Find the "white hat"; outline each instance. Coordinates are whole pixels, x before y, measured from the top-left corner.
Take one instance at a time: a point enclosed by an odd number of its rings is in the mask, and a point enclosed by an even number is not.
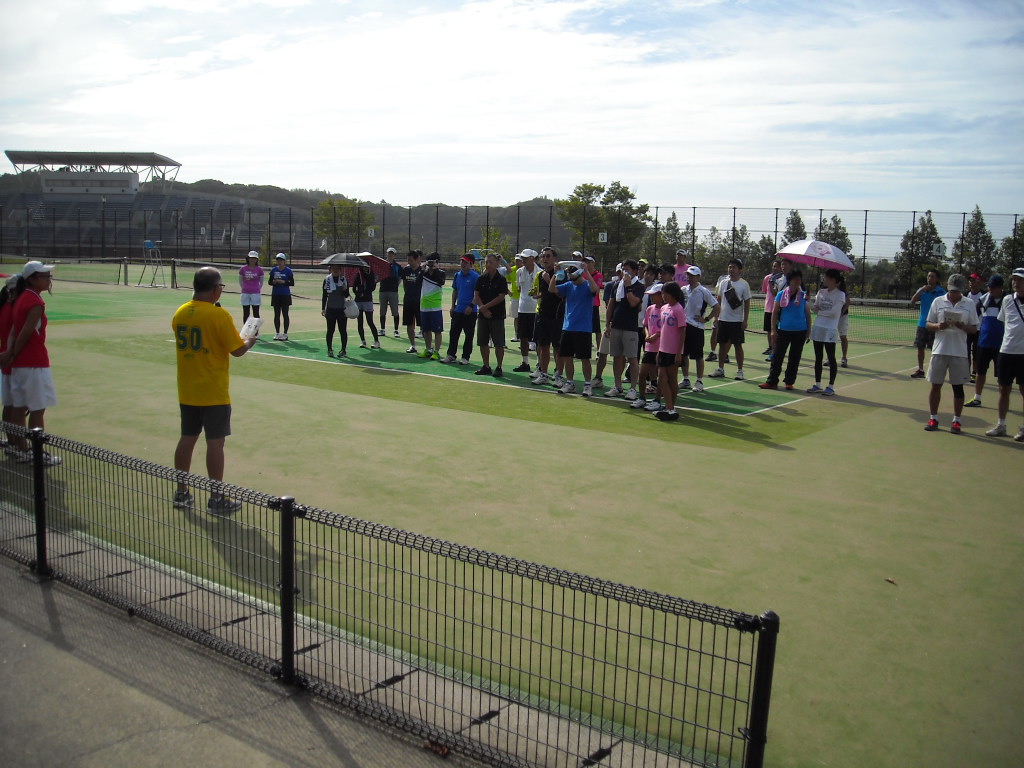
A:
[[[20,274],[14,274],[7,277],[5,283],[6,287],[11,288],[15,287],[20,276]]]
[[[621,272],[623,267],[622,263],[618,263],[615,268],[615,272]]]
[[[29,261],[22,267],[21,276],[27,280],[31,276],[37,273],[50,273],[55,267],[55,265],[46,265],[38,261]]]
[[[389,247],[388,249],[387,247],[386,253],[396,253],[397,255],[397,249],[393,247]]]
[[[279,253],[275,255],[275,260],[287,260],[287,256],[283,253]]]
[[[259,252],[255,250],[250,250],[247,255],[247,258],[259,258]]]
[[[691,265],[687,268],[686,273],[691,275],[698,276],[698,277],[702,275],[701,269],[696,265]]]
[[[1024,267],[1018,267],[1011,273],[1011,277],[1015,277],[1024,278]]]
[[[538,252],[532,249],[527,248],[522,250],[522,251],[519,255],[524,258],[535,258],[538,256]]]
[[[653,283],[645,292],[646,295],[649,295],[657,293],[662,292],[663,288],[664,287],[662,283]]]
[[[581,259],[583,258],[583,254],[579,251],[572,251],[572,256],[577,259]]]

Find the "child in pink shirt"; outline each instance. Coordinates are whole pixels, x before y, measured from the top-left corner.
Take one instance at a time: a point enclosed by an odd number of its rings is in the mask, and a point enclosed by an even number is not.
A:
[[[659,388],[664,399],[664,409],[654,413],[656,417],[664,421],[677,421],[679,416],[675,409],[675,404],[678,393],[678,374],[687,321],[685,308],[681,302],[682,291],[678,283],[671,281],[663,285],[662,293],[665,303],[660,310],[661,326],[658,335]]]
[[[648,381],[652,370],[657,371],[657,355],[660,343],[659,336],[661,325],[661,308],[664,302],[661,283],[654,283],[645,291],[645,295],[649,297],[650,303],[645,312],[643,320],[645,331],[645,346],[641,364],[639,380],[642,384]],[[635,409],[644,408],[652,412],[660,409],[660,405],[657,395],[648,403],[642,394],[630,406]]]

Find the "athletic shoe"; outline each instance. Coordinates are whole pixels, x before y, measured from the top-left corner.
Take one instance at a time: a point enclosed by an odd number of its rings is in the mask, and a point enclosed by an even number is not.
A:
[[[664,406],[657,400],[653,400],[647,403],[646,403],[644,407],[646,411],[651,412],[656,412],[662,410]]]
[[[398,330],[395,330],[393,333],[394,338],[400,338],[400,335]]]
[[[1024,426],[1021,427],[1016,434],[1013,439],[1018,442],[1024,442]]]
[[[345,357],[347,357],[347,351],[343,349],[337,356],[339,359]]]
[[[532,351],[536,351],[537,348],[536,343],[531,341],[529,344],[529,350]]]
[[[614,386],[605,391],[605,395],[608,397],[620,397],[625,393],[623,389],[616,386]]]
[[[62,464],[62,457],[52,455],[47,452],[43,452],[42,459],[44,467],[56,466]]]
[[[187,491],[176,491],[173,497],[173,506],[176,508],[190,508],[194,506],[194,498],[190,492],[186,490]]]
[[[273,335],[273,340],[278,341],[282,340],[282,334],[278,333],[275,333],[274,337]]]
[[[236,500],[232,500],[223,496],[219,498],[211,497],[208,502],[207,509],[207,513],[218,514],[232,514],[241,509],[242,503]]]
[[[646,407],[647,403],[642,399],[638,398],[631,402],[630,407],[634,409],[642,409]]]
[[[724,378],[725,374],[723,368],[718,368],[709,374],[709,378]]]
[[[824,390],[819,384],[815,384],[805,391],[809,394],[820,394],[824,392]]]
[[[846,357],[842,358],[840,363],[840,367],[845,368],[849,367],[848,366],[848,361]]]
[[[970,383],[974,384],[975,382],[976,384],[976,375],[977,374],[973,373],[970,376]]]
[[[440,362],[448,364],[456,363],[457,359],[452,355],[449,354],[440,360]]]
[[[418,355],[421,359],[428,359],[432,356],[432,351],[430,348],[426,348],[423,352]]]
[[[775,383],[771,383],[766,381],[758,385],[760,389],[771,390],[777,390],[779,386]]]
[[[371,346],[370,349],[377,350],[381,349],[381,345],[380,345],[379,341],[375,341]]]
[[[429,359],[440,362],[441,358],[438,351],[434,351],[432,355],[431,355]]]
[[[421,330],[417,330],[415,333],[415,337],[418,338],[422,339],[424,338],[423,334]]]
[[[717,361],[717,357],[716,353],[712,351],[706,356],[705,361],[708,362],[715,362]]]
[[[964,403],[964,407],[982,407],[982,401],[976,397],[971,400]]]
[[[516,337],[511,340],[511,343],[519,343],[520,341],[521,340],[517,337]]]
[[[1007,431],[1005,425],[996,424],[996,426],[986,431],[985,435],[993,437],[1003,436],[1007,435]],[[1014,439],[1019,439],[1020,435],[1019,433]]]
[[[590,398],[592,394],[592,384],[589,382],[584,384],[582,396]]]
[[[359,348],[365,349],[369,348],[368,347],[365,341],[361,341]]]
[[[284,341],[288,341],[289,337],[287,333],[282,333],[281,336],[281,340]]]
[[[475,375],[481,376],[484,375],[492,375],[493,373],[492,369],[488,365],[484,365],[476,371],[475,370]]]
[[[679,385],[679,389],[687,390],[691,389],[691,381],[687,378],[683,378]]]
[[[651,384],[647,384],[645,388],[645,394],[657,394],[658,389],[655,385]]]
[[[530,377],[531,382],[536,383],[539,379],[543,378],[547,379],[547,373],[539,370],[535,370]]]
[[[514,372],[530,372],[532,369],[529,363],[523,363],[513,369]]]
[[[576,388],[574,382],[570,381],[566,381],[558,390],[561,394],[576,394]]]
[[[925,372],[918,368],[915,372],[910,375],[910,378],[919,379],[925,377]]]
[[[773,348],[769,347],[762,353],[762,355],[767,356],[771,354],[772,354],[772,349]]]
[[[953,434],[961,434],[962,431],[960,421],[954,420],[951,425],[950,432]]]
[[[660,410],[654,414],[656,418],[662,421],[674,421],[679,419],[679,414],[674,410]]]
[[[566,379],[560,374],[556,374],[551,381],[552,386],[559,389],[567,383]]]
[[[546,373],[545,373],[531,379],[531,383],[535,385],[548,385],[550,382],[549,378]]]
[[[594,377],[590,382],[591,387],[595,389],[604,387],[602,379],[599,377]]]
[[[785,389],[791,391],[795,389],[795,385],[794,384],[786,383],[785,385]]]
[[[20,449],[12,442],[9,442],[4,445],[4,452],[9,455],[13,456],[17,456],[21,453]]]
[[[634,402],[638,400],[638,395],[635,388],[630,388],[626,394],[624,398],[628,401]]]
[[[738,369],[736,374],[733,380],[742,381],[745,379],[743,369]]]
[[[327,351],[328,357],[333,358],[334,356],[333,350],[328,349]]]
[[[722,357],[721,361],[720,361],[722,365],[729,364],[730,362],[730,358],[727,354]]]
[[[924,428],[925,431],[936,431],[938,428],[938,423],[936,419],[932,419],[930,418],[927,422]]]
[[[695,384],[693,391],[697,393],[704,393],[704,384],[702,380],[698,379]]]
[[[32,450],[27,450],[23,451],[17,450],[11,456],[20,463],[31,463],[34,459]]]
[[[828,385],[822,393],[823,396],[835,396],[835,391],[832,385]]]
[[[406,351],[406,353],[417,353],[417,348],[414,346],[410,346]]]
[[[771,363],[773,360],[773,354],[769,354],[765,359],[765,362]]]
[[[458,360],[458,364],[461,365],[465,366],[470,364],[470,360],[466,358],[462,358]]]
[[[498,366],[494,368],[492,375],[495,378],[503,378],[503,372],[501,366]]]

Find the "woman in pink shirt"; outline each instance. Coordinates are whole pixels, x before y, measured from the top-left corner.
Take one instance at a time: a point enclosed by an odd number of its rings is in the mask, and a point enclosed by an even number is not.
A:
[[[668,421],[678,420],[679,416],[675,409],[675,404],[678,393],[678,375],[687,322],[685,309],[681,301],[683,292],[677,282],[671,281],[664,284],[662,291],[665,302],[660,311],[661,325],[658,335],[658,347],[659,387],[664,400],[664,409],[654,412],[658,420]]]

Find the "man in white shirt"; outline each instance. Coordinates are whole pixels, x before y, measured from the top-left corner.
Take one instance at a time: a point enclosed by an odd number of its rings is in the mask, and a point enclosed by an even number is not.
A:
[[[712,378],[721,378],[725,376],[724,365],[731,347],[735,347],[737,370],[735,380],[744,380],[744,351],[745,331],[748,327],[749,311],[752,294],[748,283],[740,277],[744,262],[738,258],[732,258],[728,264],[729,279],[721,283],[718,288],[718,300],[721,307],[717,324],[717,335],[719,367],[708,376]]]
[[[947,293],[934,299],[926,317],[926,328],[935,334],[926,378],[931,385],[929,396],[930,417],[924,428],[927,432],[938,430],[938,410],[941,398],[941,389],[947,377],[953,389],[954,415],[950,431],[953,435],[962,433],[960,418],[965,401],[964,386],[970,382],[970,368],[968,360],[968,336],[977,333],[978,321],[976,306],[965,294],[968,286],[967,280],[962,274],[952,274],[947,281]]]
[[[1006,420],[1013,383],[1017,384],[1024,399],[1024,267],[1017,267],[1013,272],[1010,279],[1013,292],[1003,298],[998,318],[1004,325],[1003,339],[1000,348],[998,378],[999,383],[998,424],[985,433],[990,436],[1006,436]],[[1024,423],[1013,438],[1019,442],[1024,442]]]
[[[696,383],[692,389],[699,393],[704,391],[703,377],[705,361],[703,355],[705,322],[717,320],[720,312],[720,304],[709,289],[700,283],[702,272],[699,266],[691,265],[686,270],[688,284],[683,289],[687,319],[687,325],[682,358],[683,379],[680,383],[680,389],[688,390],[692,388],[689,378],[689,360],[696,360]],[[710,317],[705,313],[710,309]]]
[[[536,263],[537,251],[530,249],[525,249],[515,258],[523,260],[516,273],[516,279],[519,293],[518,304],[518,334],[522,363],[512,370],[519,372],[530,372],[529,356],[530,346],[533,341],[536,320],[537,304],[537,298],[530,294],[534,293],[534,285],[539,269]]]

